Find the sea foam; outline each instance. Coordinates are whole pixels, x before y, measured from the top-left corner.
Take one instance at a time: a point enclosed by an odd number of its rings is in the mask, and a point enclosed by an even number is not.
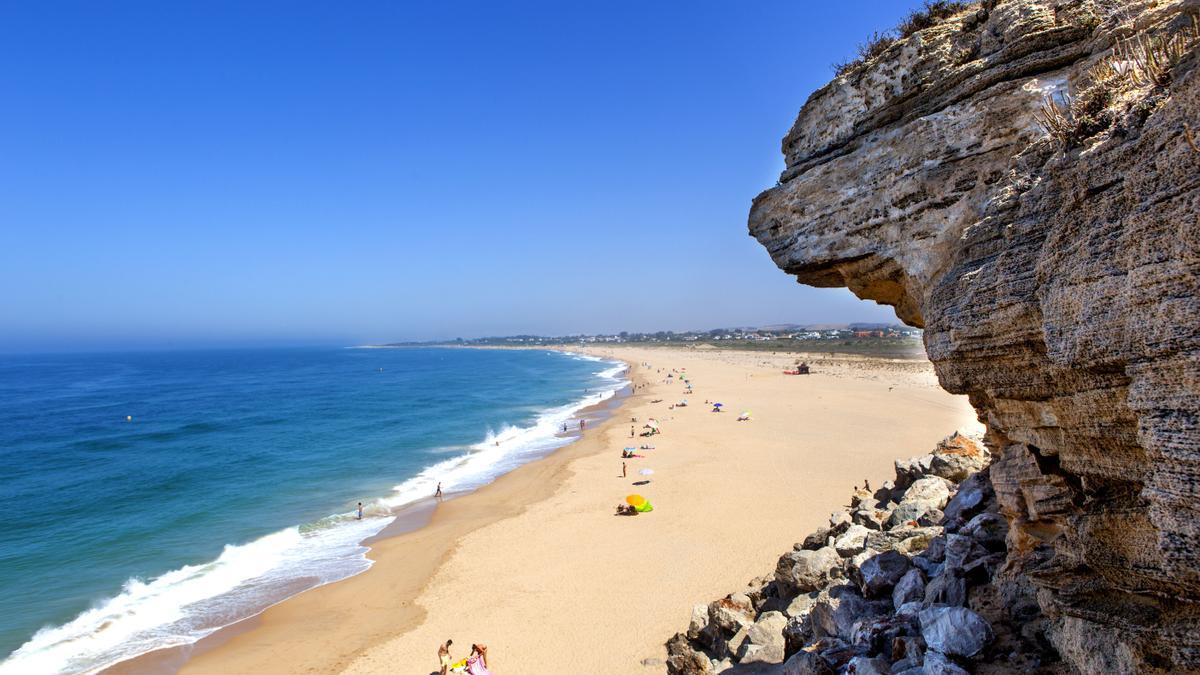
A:
[[[68,672],[91,673],[157,649],[191,644],[219,629],[256,614],[301,591],[358,574],[370,567],[362,541],[378,533],[394,520],[396,510],[432,496],[439,482],[447,495],[474,490],[522,464],[544,456],[574,439],[561,433],[565,424],[570,430],[579,411],[609,400],[625,385],[623,363],[595,372],[601,386],[573,403],[541,412],[532,425],[489,430],[483,440],[431,466],[396,486],[391,494],[367,503],[365,520],[358,520],[353,513],[335,513],[314,523],[283,529],[242,545],[228,545],[213,562],[181,567],[150,580],[129,579],[118,595],[99,602],[66,624],[41,629],[0,664],[0,675]],[[567,353],[571,358],[613,364],[597,357]],[[430,454],[445,453],[448,449],[439,447]]]

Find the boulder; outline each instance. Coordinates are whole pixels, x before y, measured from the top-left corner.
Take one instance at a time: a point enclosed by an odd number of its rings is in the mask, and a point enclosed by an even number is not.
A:
[[[844,528],[850,525],[852,521],[851,515],[847,512],[843,511],[832,512],[829,519],[830,529],[833,530],[839,530],[839,528],[844,532]]]
[[[948,531],[956,531],[961,523],[986,507],[992,495],[992,489],[986,472],[976,474],[961,483],[955,495],[947,504],[944,509],[944,524]]]
[[[946,536],[936,536],[930,540],[929,544],[923,555],[933,562],[940,563],[944,561],[946,540]]]
[[[686,635],[689,640],[698,640],[709,623],[709,614],[707,605],[700,604],[694,606],[692,613],[691,620]]]
[[[861,509],[855,511],[852,515],[853,522],[871,530],[881,530],[883,526],[882,520],[874,509]]]
[[[834,548],[839,555],[843,557],[850,557],[862,552],[866,547],[866,540],[871,531],[861,525],[853,524],[840,536],[834,541]]]
[[[846,672],[858,675],[888,675],[892,672],[889,663],[884,659],[879,657],[855,656],[848,662]]]
[[[943,440],[931,457],[930,467],[927,473],[947,479],[957,483],[963,481],[986,466],[990,460],[990,453],[981,445],[971,438],[957,434]]]
[[[966,583],[961,571],[957,569],[947,569],[940,575],[932,578],[925,588],[924,602],[928,604],[938,604],[954,606],[965,606],[967,598],[967,592]]]
[[[809,612],[820,596],[814,592],[809,593],[802,593],[794,598],[783,610],[784,614],[789,617],[805,616]]]
[[[998,514],[990,512],[984,512],[973,517],[960,529],[959,534],[967,536],[986,549],[993,552],[1002,552],[1006,550],[1006,539],[1009,527],[1006,520]]]
[[[866,617],[855,622],[852,629],[849,642],[855,646],[863,648],[864,652],[868,654],[878,654],[886,652],[891,646],[893,641],[915,627],[907,617],[900,617],[890,614],[881,614],[876,616]]]
[[[971,610],[964,607],[954,607],[936,606],[923,610],[919,615],[921,633],[929,649],[949,656],[972,657],[980,653],[995,637],[988,622]]]
[[[955,569],[962,568],[966,563],[971,553],[974,546],[973,540],[969,537],[957,534],[950,534],[946,536],[944,551],[944,558],[943,562],[946,568],[951,569]]]
[[[907,555],[912,555],[926,550],[934,537],[928,532],[922,531],[901,541],[894,546],[894,550]]]
[[[933,455],[924,455],[919,457],[914,457],[895,461],[894,466],[896,478],[895,483],[896,488],[903,490],[918,480],[924,477],[931,471]]]
[[[784,661],[784,640],[783,631],[789,620],[780,612],[767,612],[759,617],[757,621],[748,628],[746,640],[741,646],[738,654],[740,663],[780,663]]]
[[[838,601],[827,597],[815,602],[807,616],[808,620],[808,626],[812,636],[817,638],[824,637],[838,637],[838,631],[835,613]]]
[[[748,642],[749,625],[740,628],[730,637],[726,640],[717,640],[714,647],[715,656],[722,658],[731,657],[736,657],[743,652],[743,646]]]
[[[837,551],[829,547],[824,547],[816,550],[803,550],[790,552],[779,559],[775,574],[776,581],[788,592],[793,593],[817,590],[826,584],[836,572],[840,575],[841,557]]]
[[[906,489],[900,503],[912,502],[924,504],[939,510],[946,506],[949,500],[952,485],[945,479],[935,476],[927,476],[916,481]]]
[[[893,606],[898,609],[903,605],[910,602],[919,602],[924,600],[925,592],[925,577],[921,570],[916,568],[909,568],[895,585],[892,592]]]
[[[969,675],[968,671],[964,669],[956,664],[943,654],[936,651],[930,651],[925,656],[923,667],[925,671],[928,675]]]
[[[915,502],[903,502],[893,509],[888,519],[887,523],[888,527],[893,528],[900,527],[910,523],[915,523],[919,524],[921,520],[930,520],[930,518],[937,509],[932,507],[926,503],[914,501]]]
[[[735,593],[708,605],[709,624],[706,628],[710,631],[716,630],[726,635],[731,635],[754,620],[755,610],[749,597],[741,593]]]
[[[923,555],[917,555],[910,559],[914,566],[922,570],[925,574],[927,578],[931,578],[942,573],[943,565],[939,563],[932,562],[930,559]]]
[[[795,550],[817,550],[825,546],[830,535],[831,528],[819,528],[818,530],[808,535],[801,544],[796,545]]]
[[[678,633],[666,643],[668,657],[666,661],[668,675],[711,675],[714,671],[711,660],[705,655],[694,650],[683,633]]]
[[[800,651],[789,658],[784,664],[782,670],[782,675],[835,675],[836,672],[830,663],[819,654],[811,651]]]
[[[865,598],[872,598],[881,597],[888,593],[905,574],[910,568],[910,562],[906,556],[893,550],[881,553],[868,559],[857,568],[856,581]]]
[[[803,615],[794,616],[789,619],[783,630],[785,658],[789,657],[804,648],[813,638],[809,613],[805,611]]]
[[[907,659],[911,662],[911,666],[920,666],[923,660],[925,651],[923,640],[918,636],[903,636],[895,639],[892,644],[891,655],[892,659]],[[916,615],[914,612],[913,617],[914,624],[916,620]],[[894,663],[893,670],[899,669]]]
[[[858,584],[858,568],[871,558],[879,554],[881,552],[868,546],[861,552],[855,555],[848,560],[845,567],[852,581]]]
[[[942,528],[937,526],[932,527],[910,526],[906,524],[898,524],[881,531],[873,531],[867,536],[866,546],[881,551],[896,548],[901,542],[914,537],[927,537],[931,539],[936,536],[942,534]]]

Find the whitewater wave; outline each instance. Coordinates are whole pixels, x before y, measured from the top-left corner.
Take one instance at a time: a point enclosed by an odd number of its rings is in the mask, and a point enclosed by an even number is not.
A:
[[[595,373],[602,385],[578,401],[542,412],[530,426],[489,430],[483,440],[456,455],[436,463],[396,486],[391,494],[367,503],[363,521],[352,512],[332,514],[314,523],[288,528],[240,545],[228,545],[216,559],[205,564],[185,566],[149,580],[129,579],[118,595],[98,603],[64,625],[41,629],[0,664],[0,675],[67,672],[92,673],[151,651],[194,643],[221,628],[254,615],[299,592],[361,573],[371,566],[362,542],[393,522],[396,510],[431,496],[439,482],[446,494],[472,491],[519,465],[546,455],[573,440],[560,432],[582,410],[612,398],[625,384],[623,363]],[[434,448],[434,452],[450,452],[452,448]],[[582,360],[606,362],[593,356]]]

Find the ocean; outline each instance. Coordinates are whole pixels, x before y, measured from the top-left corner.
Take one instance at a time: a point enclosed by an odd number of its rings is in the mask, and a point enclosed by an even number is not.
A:
[[[0,654],[0,673],[90,672],[154,649],[187,644],[303,590],[359,573],[370,566],[361,542],[391,523],[397,510],[431,497],[439,480],[448,496],[472,490],[571,441],[560,429],[583,408],[607,400],[625,385],[622,364],[551,351],[420,348],[316,348],[68,355],[0,356]],[[364,502],[365,518],[356,519],[357,502]]]

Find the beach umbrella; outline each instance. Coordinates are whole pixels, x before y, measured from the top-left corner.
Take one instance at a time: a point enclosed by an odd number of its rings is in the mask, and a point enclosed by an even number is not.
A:
[[[643,500],[642,503],[634,507],[637,512],[642,513],[653,511],[653,507],[650,502]]]
[[[712,403],[713,407],[714,407],[718,408],[723,407],[723,403],[716,402],[718,403]]]
[[[645,476],[653,475],[654,471],[648,468],[644,468],[639,470],[638,474]]]
[[[628,446],[623,449],[626,451],[632,452],[636,450],[637,448],[629,446]]]
[[[640,495],[632,494],[633,495],[628,495],[625,499],[627,503],[636,508],[642,505],[647,503],[646,499]]]

